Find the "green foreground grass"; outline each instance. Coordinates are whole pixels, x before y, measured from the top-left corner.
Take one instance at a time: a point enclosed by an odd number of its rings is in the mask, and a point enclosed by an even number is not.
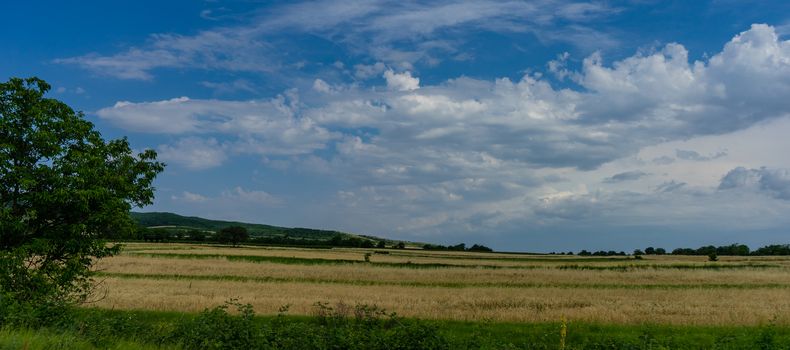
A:
[[[316,317],[294,316],[252,316],[251,311],[240,306],[241,315],[231,316],[223,309],[208,310],[199,314],[141,311],[119,311],[95,309],[79,309],[70,313],[66,320],[44,327],[34,328],[11,328],[7,326],[0,330],[0,349],[237,349],[260,348],[311,349],[420,349],[559,349],[564,342],[565,349],[790,349],[790,327],[770,325],[745,327],[675,326],[653,324],[633,325],[611,325],[574,322],[566,324],[566,337],[561,336],[562,323],[512,323],[409,320],[395,317],[375,309],[350,307],[346,308],[319,306]]]

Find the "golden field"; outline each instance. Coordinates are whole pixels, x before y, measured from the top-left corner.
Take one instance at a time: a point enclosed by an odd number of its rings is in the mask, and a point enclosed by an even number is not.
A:
[[[283,305],[290,305],[290,314],[312,314],[315,302],[376,305],[404,316],[435,319],[511,321],[516,322],[555,321],[563,317],[572,320],[629,324],[654,323],[706,325],[751,325],[768,323],[790,324],[790,258],[764,257],[723,257],[719,262],[707,262],[707,257],[673,256],[647,256],[640,260],[624,257],[588,257],[553,255],[501,254],[379,249],[315,249],[256,247],[227,247],[207,245],[129,243],[121,255],[100,261],[96,266],[98,287],[94,305],[106,308],[197,311],[218,305],[231,298],[252,304],[260,314],[275,314]],[[364,262],[366,253],[370,253],[369,262]]]

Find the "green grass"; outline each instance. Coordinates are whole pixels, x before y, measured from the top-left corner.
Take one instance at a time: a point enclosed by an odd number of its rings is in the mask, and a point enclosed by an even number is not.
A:
[[[652,324],[634,325],[613,325],[577,322],[569,322],[567,326],[566,349],[787,349],[790,342],[790,329],[770,326],[740,327],[673,326]],[[531,324],[509,323],[485,323],[444,321],[440,328],[447,338],[460,344],[476,343],[485,349],[511,348],[524,349],[557,349],[560,342],[560,322]]]
[[[180,327],[194,325],[212,328],[212,322],[196,323],[197,314],[168,312],[103,310],[99,309],[78,309],[62,324],[36,330],[7,328],[0,330],[0,349],[176,349],[178,341],[171,337]],[[576,322],[568,322],[567,326],[566,349],[790,349],[790,327],[773,325],[732,327],[712,326],[677,326],[653,324],[618,325]],[[401,319],[395,326],[411,323],[423,325],[433,330],[445,343],[447,349],[558,349],[560,341],[560,322],[522,323],[443,321],[424,321]],[[286,337],[323,336],[328,333],[341,336],[347,333],[334,333],[332,324],[342,324],[332,318],[323,320],[316,317],[296,316],[257,316],[252,320],[254,327],[287,327],[279,336]],[[371,332],[371,335],[389,331],[393,325],[385,323],[362,323],[354,332]],[[400,335],[407,337],[412,336],[407,332]],[[221,332],[230,331],[222,327]],[[327,337],[326,341],[336,341]]]
[[[177,349],[176,345],[159,345],[142,343],[137,341],[124,339],[120,337],[114,340],[110,340],[106,341],[102,344],[95,344],[84,338],[79,336],[75,333],[68,333],[44,329],[35,330],[27,329],[6,329],[0,330],[0,350],[15,350],[19,349],[36,350],[83,350],[106,349],[128,349],[132,350],[165,349]]]

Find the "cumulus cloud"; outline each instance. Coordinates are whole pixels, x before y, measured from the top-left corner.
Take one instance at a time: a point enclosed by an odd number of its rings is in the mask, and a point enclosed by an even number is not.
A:
[[[358,64],[354,66],[354,74],[356,78],[364,80],[377,76],[380,76],[386,69],[386,65],[382,62],[377,62],[374,64],[368,65],[362,64]]]
[[[391,91],[371,90],[353,87],[343,93],[309,101],[291,91],[270,100],[239,101],[178,99],[137,103],[123,102],[98,111],[99,116],[129,130],[173,134],[222,134],[231,137],[229,147],[236,152],[266,155],[307,155],[334,145],[336,152],[329,164],[359,169],[358,176],[395,181],[414,181],[419,178],[445,179],[484,174],[495,166],[516,173],[530,169],[571,167],[588,171],[611,161],[633,154],[643,147],[670,140],[735,131],[763,120],[787,116],[790,111],[786,92],[790,92],[790,43],[779,40],[770,26],[754,25],[751,29],[736,36],[707,62],[689,62],[686,50],[679,44],[671,44],[651,54],[638,54],[607,66],[597,54],[588,57],[578,75],[584,90],[556,89],[547,81],[528,74],[517,82],[506,78],[489,81],[464,78],[449,80],[439,85],[423,86],[409,73],[384,72],[384,76]],[[375,130],[375,137],[365,138],[331,132],[339,128],[346,130]],[[773,89],[758,96],[742,94],[743,86],[756,86],[767,84]],[[697,159],[720,157],[723,153],[709,156],[678,150],[678,158]],[[316,79],[315,88],[325,91],[331,87]],[[743,55],[755,56],[745,65]],[[730,64],[738,66],[737,70],[725,68]]]
[[[136,103],[128,102],[118,102],[114,106],[102,109],[97,112],[100,117],[130,131],[179,135],[231,135],[232,140],[222,146],[230,152],[264,155],[291,155],[308,154],[318,149],[323,149],[327,143],[335,137],[332,133],[309,118],[297,116],[298,103],[293,96],[282,95],[273,99],[260,101],[193,100],[185,97],[161,101]],[[164,145],[159,148],[164,156],[193,168],[201,168],[219,165],[224,158],[214,145],[201,144],[194,138],[188,138],[173,146]]]
[[[387,86],[391,89],[397,91],[410,91],[414,90],[419,89],[419,78],[413,77],[410,72],[399,73],[395,73],[391,70],[389,70],[384,73],[383,77],[386,79]]]
[[[719,190],[742,189],[753,189],[767,194],[777,199],[790,200],[790,172],[786,169],[769,169],[765,168],[753,169],[749,169],[742,167],[737,167],[728,172],[721,180],[718,188]]]
[[[556,220],[595,220],[607,218],[634,225],[659,211],[679,220],[699,222],[716,211],[742,219],[748,211],[739,212],[736,203],[745,198],[752,202],[788,198],[786,171],[739,168],[724,176],[717,187],[701,188],[682,176],[681,165],[690,165],[660,154],[673,154],[681,160],[720,162],[726,153],[701,154],[681,145],[648,157],[654,161],[601,170],[616,161],[633,157],[642,149],[671,141],[729,133],[790,115],[790,42],[779,40],[772,27],[758,24],[732,38],[720,52],[703,61],[689,61],[687,49],[676,43],[607,64],[601,54],[590,55],[572,76],[581,88],[558,88],[533,73],[516,80],[501,78],[492,81],[462,77],[435,84],[422,84],[409,73],[383,72],[388,88],[350,86],[340,94],[316,93],[327,91],[327,86],[313,79],[315,90],[300,94],[292,90],[270,100],[239,101],[178,99],[139,103],[122,102],[99,111],[100,117],[129,130],[193,137],[220,137],[229,154],[244,153],[281,157],[278,164],[342,179],[350,186],[342,189],[345,203],[351,203],[410,230],[431,229],[438,227],[464,229],[488,227],[527,220],[534,224]],[[572,191],[566,196],[556,196],[591,173],[586,184],[597,184],[608,176],[611,191]],[[659,166],[674,173],[666,176],[649,166]],[[547,180],[552,177],[570,179],[567,184]]]
[[[173,145],[160,145],[157,150],[161,159],[168,163],[174,163],[195,170],[205,169],[221,165],[227,157],[223,146],[214,138],[205,139],[194,137],[188,137],[180,140]]]

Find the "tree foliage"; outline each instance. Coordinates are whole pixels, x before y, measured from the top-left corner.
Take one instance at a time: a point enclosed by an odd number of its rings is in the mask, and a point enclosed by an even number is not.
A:
[[[217,241],[221,243],[230,243],[235,246],[242,242],[249,240],[249,235],[247,229],[241,226],[231,226],[221,229],[217,234]]]
[[[91,123],[64,103],[44,96],[51,86],[39,78],[13,79],[0,84],[0,290],[3,298],[31,302],[76,301],[85,297],[90,285],[90,268],[95,259],[115,254],[118,248],[104,243],[99,237],[112,237],[133,229],[134,225],[129,215],[130,207],[151,204],[154,195],[153,180],[165,165],[156,161],[156,153],[150,149],[134,156],[127,139],[105,141]]]

